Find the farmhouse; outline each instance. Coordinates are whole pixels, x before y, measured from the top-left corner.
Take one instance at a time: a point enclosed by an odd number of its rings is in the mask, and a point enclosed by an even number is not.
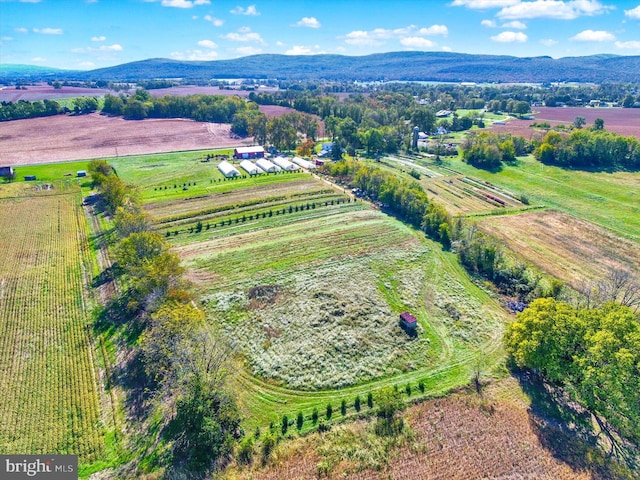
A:
[[[86,177],[87,175],[87,174],[86,170],[78,170],[77,173],[77,177]]]
[[[231,164],[227,161],[222,161],[218,166],[218,168],[223,175],[228,178],[232,178],[235,177],[240,176],[240,172]]]
[[[417,320],[410,312],[406,311],[400,314],[400,323],[402,327],[410,331],[415,331],[417,324]]]
[[[262,173],[262,170],[255,165],[255,164],[248,160],[244,160],[240,163],[240,167],[244,170],[250,175],[257,175]]]
[[[298,157],[294,157],[292,161],[299,166],[306,169],[314,169],[315,167],[316,166],[312,163],[302,158]]]
[[[234,153],[234,158],[239,159],[260,158],[264,158],[264,148],[260,146],[253,146],[249,147],[241,147],[235,148]]]
[[[256,161],[256,165],[265,172],[268,173],[276,173],[280,171],[280,167],[277,166],[268,160],[262,158]]]
[[[10,177],[14,175],[14,172],[12,167],[10,166],[4,166],[0,167],[0,177]]]
[[[272,162],[281,168],[286,171],[294,171],[298,169],[299,167],[285,158],[283,157],[275,157]]]

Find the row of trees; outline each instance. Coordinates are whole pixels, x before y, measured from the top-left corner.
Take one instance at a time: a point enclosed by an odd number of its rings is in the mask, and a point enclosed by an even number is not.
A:
[[[173,466],[179,465],[191,470],[204,471],[230,455],[239,436],[240,415],[235,400],[225,387],[231,351],[228,346],[220,343],[219,336],[213,335],[202,311],[195,306],[190,284],[183,277],[184,270],[179,259],[162,236],[152,231],[150,219],[141,207],[136,189],[122,181],[106,161],[94,159],[88,167],[94,183],[101,193],[107,212],[111,213],[116,236],[112,247],[116,270],[120,272],[120,283],[125,286],[122,297],[115,302],[126,322],[137,325],[133,330],[142,330],[135,346],[147,377],[147,401],[156,398],[155,408],[162,412],[165,402],[176,405],[165,423],[162,434],[171,447]]]
[[[578,308],[548,298],[536,300],[508,326],[505,335],[506,349],[516,365],[537,371],[553,384],[560,386],[595,415],[604,432],[610,432],[610,425],[636,444],[640,439],[640,318],[628,307],[612,302],[597,308]]]
[[[612,132],[608,132],[601,129],[576,129],[569,136],[552,131],[548,132],[534,152],[535,157],[543,163],[556,165],[569,168],[579,168],[616,169],[636,170],[640,169],[640,141],[634,137],[625,137]]]
[[[487,132],[482,132],[478,134],[471,134],[467,135],[461,147],[463,160],[464,161],[476,167],[491,170],[498,169],[503,162],[508,163],[514,162],[517,156],[521,156],[530,153],[532,149],[532,145],[522,137],[509,134],[495,134]]]

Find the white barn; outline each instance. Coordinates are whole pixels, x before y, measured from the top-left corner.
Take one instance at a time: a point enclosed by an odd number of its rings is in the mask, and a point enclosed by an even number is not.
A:
[[[219,163],[218,168],[223,175],[228,178],[232,178],[235,177],[240,176],[240,172],[231,164],[227,161],[226,160]]]
[[[298,157],[294,157],[292,161],[299,166],[306,169],[314,169],[315,165],[311,162],[302,158]]]
[[[261,169],[256,166],[255,164],[248,160],[244,160],[240,163],[240,167],[244,170],[250,175],[257,175],[263,173]]]
[[[298,169],[299,167],[285,158],[283,157],[275,157],[272,162],[281,168],[286,171],[294,171]]]
[[[280,167],[279,167],[268,160],[264,159],[259,159],[256,161],[256,165],[265,172],[268,173],[276,173],[280,171]]]

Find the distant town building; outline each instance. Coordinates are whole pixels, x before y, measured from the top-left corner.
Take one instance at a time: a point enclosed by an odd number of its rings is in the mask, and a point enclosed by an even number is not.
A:
[[[235,148],[234,153],[234,157],[237,159],[262,158],[263,158],[265,154],[263,146],[252,146],[250,147],[241,147]]]

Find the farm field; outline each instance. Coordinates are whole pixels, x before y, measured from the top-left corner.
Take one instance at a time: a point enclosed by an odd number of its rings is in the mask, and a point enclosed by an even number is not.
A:
[[[533,115],[535,120],[510,119],[503,125],[491,125],[491,130],[497,133],[502,132],[522,136],[529,140],[537,135],[543,136],[545,131],[531,128],[532,123],[542,123],[546,122],[553,126],[561,124],[570,126],[578,115],[585,117],[588,126],[593,125],[595,118],[602,118],[605,122],[605,129],[626,136],[634,136],[640,138],[640,109],[628,108],[597,108],[575,107],[535,107]]]
[[[601,228],[587,222],[557,211],[548,211],[529,212],[516,215],[496,216],[484,219],[480,224],[480,228],[504,242],[508,248],[542,270],[576,288],[584,281],[596,281],[606,277],[610,271],[625,271],[635,276],[639,281],[640,248],[638,244],[618,238]]]
[[[470,281],[453,256],[408,227],[360,201],[354,202],[341,191],[306,173],[263,177],[280,180],[269,188],[242,180],[222,182],[218,186],[233,190],[175,204],[156,197],[145,206],[161,228],[161,220],[177,210],[194,225],[206,204],[221,208],[247,204],[225,214],[236,216],[246,215],[246,221],[240,221],[168,236],[201,292],[200,297],[220,334],[235,344],[243,364],[233,380],[245,414],[245,428],[265,427],[285,413],[294,416],[300,409],[309,420],[313,409],[345,399],[353,410],[354,399],[384,386],[412,384],[416,392],[421,381],[426,394],[443,392],[467,382],[478,358],[493,366],[502,356],[501,338],[506,315],[498,303]],[[398,326],[398,314],[410,309],[419,319],[419,335],[413,339]],[[256,213],[285,208],[281,205],[298,205],[302,208],[270,216]],[[317,195],[334,200],[320,204]],[[304,430],[312,428],[311,422],[306,420]]]
[[[385,156],[376,166],[389,167],[394,174],[401,175],[408,170],[414,170],[420,173],[421,177],[419,181],[429,196],[444,206],[452,215],[472,215],[511,212],[528,209],[535,207],[522,203],[520,195],[503,188],[499,187],[486,180],[481,180],[470,175],[464,175],[457,171],[447,167],[437,165],[423,157],[407,156],[398,154]],[[409,179],[409,175],[404,175]]]
[[[586,469],[584,457],[590,447],[571,435],[569,427],[542,414],[535,401],[526,394],[515,379],[510,378],[495,382],[487,387],[481,397],[469,391],[456,393],[445,398],[434,399],[408,408],[404,414],[408,431],[405,442],[389,447],[373,433],[372,421],[360,421],[335,427],[328,433],[312,435],[282,444],[276,450],[270,463],[265,467],[233,468],[224,479],[240,479],[271,480],[286,478],[316,478],[320,469],[327,473],[321,478],[362,480],[403,479],[422,479],[427,480],[516,478],[550,480],[584,480],[602,477]]]
[[[244,142],[231,134],[229,124],[204,123],[181,119],[151,119],[136,121],[96,114],[76,116],[60,115],[56,116],[3,122],[0,137],[0,153],[3,163],[12,166],[107,157],[114,157],[172,151],[197,150],[239,146]]]
[[[519,159],[518,164],[514,166],[505,165],[501,171],[494,173],[475,168],[458,159],[446,161],[446,165],[460,174],[472,176],[483,181],[487,181],[517,195],[526,194],[532,205],[542,205],[560,210],[609,230],[616,235],[636,242],[640,242],[640,172],[592,172],[573,170],[566,170],[556,167],[543,165],[530,156]]]
[[[77,453],[83,467],[107,458],[108,450],[99,393],[99,383],[87,304],[83,266],[88,267],[89,257],[85,220],[77,187],[59,188],[55,186],[54,190],[36,191],[32,184],[0,185],[0,250],[3,256],[0,265],[0,388],[0,453]]]

